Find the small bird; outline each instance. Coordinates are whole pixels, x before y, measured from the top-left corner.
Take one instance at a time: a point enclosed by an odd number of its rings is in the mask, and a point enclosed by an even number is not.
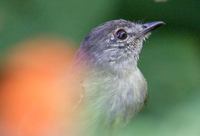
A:
[[[87,113],[89,113],[89,120],[92,120],[96,123],[100,123],[104,125],[114,126],[120,124],[127,124],[129,120],[141,110],[144,104],[147,97],[147,83],[137,65],[140,53],[143,46],[143,42],[149,37],[151,31],[166,23],[159,21],[142,24],[129,21],[121,19],[118,20],[112,20],[105,23],[93,29],[86,37],[83,41],[77,53],[76,58],[76,62],[81,65],[86,67],[87,71],[84,75],[84,80],[83,78],[82,84],[84,91],[83,102],[87,109]]]

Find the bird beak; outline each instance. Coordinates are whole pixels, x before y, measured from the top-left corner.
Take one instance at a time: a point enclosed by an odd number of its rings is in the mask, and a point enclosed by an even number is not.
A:
[[[166,24],[162,21],[154,21],[156,22],[151,22],[143,24],[142,27],[144,28],[140,33],[138,36],[138,37],[143,36],[147,34],[153,30],[154,30],[163,25],[164,25]]]

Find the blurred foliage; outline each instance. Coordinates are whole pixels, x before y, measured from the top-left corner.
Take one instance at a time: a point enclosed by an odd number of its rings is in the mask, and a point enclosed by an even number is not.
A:
[[[65,38],[69,38],[80,41],[89,30],[92,27],[100,22],[104,19],[111,14],[117,5],[118,4],[114,1],[107,2],[107,0],[89,0],[85,2],[82,2],[78,0],[66,0],[68,1],[60,0],[56,1],[52,0],[22,0],[18,1],[14,0],[2,0],[0,3],[0,28],[1,46],[1,50],[12,44],[16,42],[33,36],[37,36],[41,34],[47,34]]]
[[[198,32],[199,29],[200,31],[199,21],[200,23],[199,14],[199,9],[200,1],[196,0],[190,0],[192,1],[184,0],[169,0],[165,2],[161,3],[159,3],[153,0],[123,0],[125,1],[121,1],[121,5],[118,12],[119,17],[124,16],[131,20],[158,20],[158,19],[166,21],[168,25],[168,27],[175,29],[183,29],[190,30]]]
[[[127,128],[122,129],[118,135],[123,136],[129,136],[133,135],[142,136],[167,136],[171,135],[182,136],[200,136],[200,107],[199,105],[200,101],[200,40],[200,20],[199,16],[200,10],[200,0],[170,0],[158,3],[153,0],[89,0],[85,1],[71,0],[22,0],[18,1],[14,0],[0,0],[0,50],[1,54],[8,53],[7,50],[18,42],[28,38],[35,37],[39,35],[51,35],[65,39],[71,39],[78,44],[91,28],[107,20],[119,18],[145,22],[155,20],[162,20],[166,22],[166,26],[154,32],[150,38],[146,43],[142,52],[140,62],[140,66],[149,84],[149,98],[148,103],[143,112],[138,115],[130,124]]]

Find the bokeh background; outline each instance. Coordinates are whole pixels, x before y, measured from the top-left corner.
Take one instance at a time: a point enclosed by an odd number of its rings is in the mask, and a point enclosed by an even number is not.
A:
[[[21,43],[31,43],[35,40],[37,45],[44,46],[42,39],[51,43],[67,46],[66,51],[70,48],[78,48],[81,41],[91,28],[108,20],[121,18],[136,21],[145,22],[159,20],[165,21],[167,25],[153,32],[151,38],[146,42],[140,58],[139,66],[144,74],[148,82],[149,94],[148,103],[142,112],[135,118],[131,122],[127,127],[122,129],[118,134],[120,136],[134,136],[132,135],[143,136],[196,136],[200,136],[200,57],[200,0],[108,0],[43,0],[0,0],[0,45],[1,75],[5,75],[7,61],[8,56],[12,55],[12,49],[18,49]],[[53,55],[64,54],[62,46],[61,52],[59,51],[49,57],[56,57]],[[51,67],[58,67],[56,60],[55,65],[46,65],[47,70]],[[63,59],[65,55],[61,55],[59,59]],[[17,63],[9,59],[9,63]],[[15,60],[16,56],[10,58]],[[60,65],[65,61],[60,61]],[[5,93],[3,97],[8,97]],[[30,60],[30,64],[34,60]],[[8,71],[12,73],[12,69]],[[2,101],[1,105],[5,104]],[[40,40],[38,42],[38,36]]]

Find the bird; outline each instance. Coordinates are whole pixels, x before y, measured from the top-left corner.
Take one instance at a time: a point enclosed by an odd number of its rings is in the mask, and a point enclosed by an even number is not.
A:
[[[76,54],[75,60],[77,65],[85,67],[86,71],[81,82],[83,90],[84,90],[83,95],[81,98],[86,108],[88,120],[90,121],[92,125],[97,124],[105,126],[123,126],[127,124],[143,107],[148,95],[147,90],[147,82],[142,73],[138,67],[138,62],[140,53],[142,49],[144,41],[151,35],[151,31],[165,24],[163,21],[156,21],[143,24],[122,19],[108,21],[92,29],[82,42]]]

